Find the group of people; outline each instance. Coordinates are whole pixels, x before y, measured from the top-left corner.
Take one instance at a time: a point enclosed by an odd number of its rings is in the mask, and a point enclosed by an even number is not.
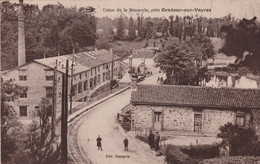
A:
[[[96,138],[97,144],[97,146],[98,150],[102,150],[100,151],[104,150],[102,148],[102,142],[101,144],[102,139],[99,134],[97,140]],[[124,151],[128,151],[128,140],[126,137],[123,142],[124,144]]]
[[[151,129],[148,137],[148,144],[150,145],[150,149],[155,149],[155,151],[158,151],[159,150],[159,146],[160,138],[159,132],[156,132],[155,136],[152,131]],[[96,138],[97,143],[97,146],[98,150],[102,150],[100,151],[104,150],[102,148],[102,142],[101,144],[102,139],[99,134],[97,140]],[[128,144],[129,142],[127,138],[126,137],[123,141],[124,145],[124,151],[128,151]]]
[[[163,83],[163,77],[158,77],[157,79],[157,83]]]
[[[155,149],[157,152],[159,150],[159,146],[160,138],[159,132],[156,132],[155,136],[152,131],[151,129],[148,137],[148,144],[150,145],[150,149]]]

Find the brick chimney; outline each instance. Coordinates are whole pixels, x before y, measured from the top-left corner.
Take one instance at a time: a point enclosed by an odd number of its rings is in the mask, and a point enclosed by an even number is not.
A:
[[[24,23],[23,6],[23,0],[19,0],[18,18],[18,66],[20,66],[26,63],[25,48],[25,40]]]

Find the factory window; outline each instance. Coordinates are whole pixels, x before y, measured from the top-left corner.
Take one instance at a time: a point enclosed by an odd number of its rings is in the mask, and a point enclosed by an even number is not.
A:
[[[97,82],[99,85],[100,83],[100,75],[98,75]]]
[[[74,85],[72,91],[72,96],[76,96],[77,92],[77,85]]]
[[[53,81],[54,77],[54,71],[52,70],[45,70],[45,73],[46,81]]]
[[[103,83],[106,79],[106,76],[104,72],[103,75]]]
[[[88,80],[84,82],[84,91],[86,91],[88,87]]]
[[[26,117],[27,115],[27,106],[21,106],[19,107],[20,111],[20,117]]]
[[[22,98],[27,98],[27,87],[22,87],[21,92],[19,97]]]
[[[93,78],[91,78],[90,81],[90,88],[94,87],[93,86]]]
[[[52,97],[53,93],[53,87],[46,87],[46,97]]]
[[[79,83],[78,86],[78,93],[81,93],[82,91],[82,83]]]
[[[26,81],[27,80],[26,71],[27,70],[19,70],[19,80],[22,81]]]

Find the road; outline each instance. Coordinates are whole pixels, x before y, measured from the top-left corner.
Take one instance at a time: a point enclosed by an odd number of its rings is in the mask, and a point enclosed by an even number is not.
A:
[[[148,145],[138,140],[133,136],[124,132],[124,131],[116,121],[116,116],[119,111],[124,107],[130,103],[131,90],[129,89],[125,91],[92,108],[92,109],[83,114],[80,119],[76,119],[72,122],[73,124],[69,134],[69,149],[71,153],[74,157],[74,161],[77,161],[77,163],[106,164],[122,164],[120,163],[129,164],[145,163],[154,164],[163,163],[165,157],[159,157],[155,156],[155,152],[149,149]],[[97,150],[96,139],[99,134],[102,139],[102,143],[103,151]],[[123,140],[127,137],[129,141],[129,152],[125,152],[123,145]]]

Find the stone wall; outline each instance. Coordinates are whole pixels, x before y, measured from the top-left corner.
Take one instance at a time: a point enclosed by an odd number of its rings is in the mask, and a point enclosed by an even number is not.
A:
[[[229,122],[235,125],[236,121],[236,111],[232,110],[224,109],[194,109],[190,107],[184,107],[162,106],[140,105],[135,105],[132,109],[132,115],[134,122],[134,126],[138,128],[144,129],[149,128],[154,128],[154,111],[162,111],[162,126],[163,130],[168,130],[166,131],[175,130],[180,130],[194,132],[194,120],[195,114],[202,114],[201,125],[201,133],[219,133],[219,127]],[[251,117],[249,113],[245,113],[245,120],[247,125],[249,122]]]
[[[192,108],[178,107],[164,107],[164,124],[163,126],[164,130],[178,130],[193,131],[194,127],[194,113]]]
[[[14,69],[14,70],[9,72],[4,78],[4,80],[13,79],[15,83],[16,83],[21,86],[27,87],[28,89],[27,94],[27,98],[17,98],[15,102],[11,102],[10,105],[13,106],[19,117],[19,106],[27,106],[27,117],[20,117],[20,119],[27,119],[31,117],[32,117],[33,111],[35,111],[35,106],[39,106],[42,97],[46,97],[46,91],[45,87],[52,87],[53,85],[53,81],[46,81],[45,72],[46,69],[50,69],[47,67],[42,65],[35,62],[32,62],[32,63],[24,65],[18,69]],[[19,81],[19,69],[24,70],[26,70],[27,81]],[[57,111],[60,111],[60,98],[59,91],[58,89],[57,98]],[[58,78],[62,79],[61,78],[61,74],[58,74]],[[58,84],[58,86],[61,86],[61,79]],[[50,101],[52,101],[51,98]]]
[[[137,129],[149,129],[151,128],[153,124],[153,119],[152,121],[153,112],[151,108],[148,107],[150,106],[140,105],[136,105],[138,106],[133,106],[132,110],[132,114],[134,122],[134,128]]]
[[[218,132],[220,126],[221,126],[229,122],[234,124],[236,120],[236,115],[234,111],[217,109],[203,109],[202,116],[202,131],[205,132]]]

